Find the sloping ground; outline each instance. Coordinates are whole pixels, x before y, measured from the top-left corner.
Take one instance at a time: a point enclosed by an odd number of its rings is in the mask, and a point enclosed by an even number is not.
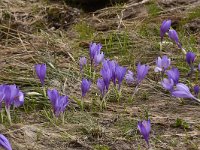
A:
[[[59,89],[63,93],[69,95],[71,101],[70,105],[66,111],[64,124],[59,120],[53,119],[49,102],[47,98],[42,94],[40,95],[26,96],[25,105],[21,108],[12,111],[13,125],[8,125],[4,110],[2,111],[0,132],[8,137],[12,144],[14,150],[30,149],[37,150],[47,149],[48,150],[68,150],[88,149],[105,150],[109,149],[114,150],[121,150],[146,149],[146,144],[137,130],[137,121],[144,118],[148,115],[152,123],[152,129],[150,142],[153,149],[175,149],[179,150],[200,149],[200,109],[199,105],[190,100],[179,100],[172,97],[164,91],[158,82],[158,78],[153,71],[156,58],[161,55],[166,54],[173,60],[173,65],[176,65],[182,71],[181,78],[182,82],[189,82],[191,86],[196,84],[200,84],[199,80],[187,78],[184,74],[189,70],[185,62],[184,57],[176,46],[172,44],[164,46],[163,51],[159,51],[159,29],[161,22],[165,19],[171,19],[173,28],[177,30],[182,44],[187,50],[191,50],[197,53],[196,63],[199,59],[200,41],[200,2],[197,0],[177,0],[137,1],[131,0],[123,5],[116,5],[98,10],[93,13],[85,13],[77,8],[73,8],[58,2],[41,1],[33,0],[29,1],[17,0],[1,0],[0,5],[0,83],[17,84],[25,93],[30,92],[37,92],[42,93],[39,82],[36,78],[34,71],[34,64],[39,63],[47,63],[48,70],[47,74],[46,87],[55,88]],[[131,95],[133,87],[128,87],[124,82],[122,96],[119,103],[113,91],[109,96],[108,99],[108,107],[105,111],[100,111],[98,105],[97,89],[94,83],[91,91],[87,96],[86,100],[87,106],[84,112],[80,110],[74,101],[75,97],[80,98],[80,79],[78,61],[79,57],[84,55],[88,57],[88,46],[91,41],[102,42],[106,57],[117,60],[122,65],[126,66],[134,71],[136,62],[148,63],[152,67],[147,79],[140,88],[132,102],[127,95]]]

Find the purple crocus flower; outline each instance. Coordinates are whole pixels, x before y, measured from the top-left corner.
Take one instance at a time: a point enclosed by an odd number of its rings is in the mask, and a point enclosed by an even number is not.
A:
[[[164,78],[162,82],[161,83],[164,89],[171,91],[173,90],[174,85],[174,81],[171,79]]]
[[[129,84],[133,83],[134,80],[133,73],[132,71],[128,70],[128,72],[125,76],[125,77],[127,84]]]
[[[170,66],[171,62],[171,60],[165,55],[161,58],[162,57],[158,57],[158,59],[156,61],[156,68],[153,70],[156,72],[163,71],[163,72]]]
[[[4,98],[6,109],[10,109],[10,107],[13,103],[14,105],[14,107],[18,107],[22,105],[24,102],[24,95],[19,89],[16,85],[4,85]]]
[[[105,60],[104,59],[102,68],[100,72],[100,73],[102,77],[106,87],[107,92],[108,91],[110,82],[113,76],[111,68],[109,65],[109,60]]]
[[[149,137],[151,129],[151,124],[150,120],[146,120],[148,121],[145,120],[143,121],[139,121],[138,124],[138,129],[142,135],[149,147]]]
[[[178,46],[180,48],[181,48],[181,44],[179,42],[178,34],[177,33],[174,29],[170,29],[168,33],[169,38],[175,42]]]
[[[195,85],[194,88],[194,92],[196,96],[198,96],[200,89],[198,85]]]
[[[86,79],[82,79],[81,88],[82,93],[82,97],[84,97],[89,90],[91,85],[91,82],[90,81]]]
[[[192,65],[194,61],[196,56],[195,55],[193,52],[187,52],[186,57],[186,62],[191,66]]]
[[[39,78],[42,85],[43,87],[44,83],[44,82],[46,74],[46,64],[39,64],[35,65],[35,67],[36,73],[38,77]]]
[[[119,86],[119,90],[121,85],[121,84],[125,76],[127,68],[126,70],[126,67],[118,66],[116,68],[116,77],[118,81]]]
[[[94,57],[94,61],[95,65],[97,65],[101,62],[103,61],[104,57],[104,53],[102,52],[98,54],[98,52]]]
[[[137,74],[136,79],[137,77],[137,83],[139,84],[146,76],[148,72],[149,68],[149,66],[147,65],[141,65],[140,62],[137,66]]]
[[[168,70],[166,74],[167,74],[168,78],[173,80],[175,85],[176,84],[177,84],[179,80],[180,72],[179,74],[178,68],[173,68],[170,70]]]
[[[89,49],[91,62],[93,62],[95,55],[100,53],[100,51],[102,47],[102,46],[99,42],[99,44],[94,43],[90,43]]]
[[[84,69],[83,68],[87,63],[87,59],[85,57],[81,57],[79,61],[80,66],[80,70]]]
[[[112,60],[113,61],[108,61],[108,64],[110,68],[111,72],[111,79],[114,85],[116,86],[116,68],[118,65],[116,61]]]
[[[19,90],[19,88],[15,85],[1,85],[0,88],[0,108],[1,110],[1,105],[4,100],[5,104],[5,107],[9,122],[11,123],[10,110],[11,105],[14,105],[14,107],[18,107],[22,105],[24,102],[24,96],[23,92]]]
[[[161,42],[163,41],[163,38],[165,34],[170,28],[171,24],[171,20],[164,20],[162,23],[162,24],[160,28],[160,32]]]
[[[65,110],[69,103],[68,96],[60,96],[57,90],[53,89],[55,90],[48,90],[47,92],[48,98],[49,98],[53,108],[54,113],[56,117],[60,117],[59,116],[62,112],[63,114]]]
[[[10,143],[6,137],[4,135],[0,134],[0,147],[1,147],[6,150],[12,150],[11,144]]]
[[[100,91],[102,96],[104,96],[106,87],[103,79],[99,78],[97,81],[97,86]]]
[[[191,93],[187,85],[183,84],[184,83],[179,83],[176,85],[176,89],[172,92],[172,96],[179,98],[190,98],[195,99],[195,98]]]

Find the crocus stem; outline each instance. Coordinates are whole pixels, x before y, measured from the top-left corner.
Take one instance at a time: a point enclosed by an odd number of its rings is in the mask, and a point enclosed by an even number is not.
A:
[[[81,101],[81,109],[83,112],[84,108],[84,98],[82,96]]]
[[[3,124],[3,112],[1,110],[1,121]]]
[[[62,119],[62,123],[64,126],[65,121],[65,117],[64,112],[61,114]]]
[[[160,43],[160,52],[162,52],[162,40]]]
[[[94,82],[95,80],[96,72],[94,68],[93,76],[92,80],[93,79]]]
[[[45,99],[47,97],[46,93],[46,89],[47,88],[43,87],[43,91]]]
[[[184,48],[181,48],[181,49],[184,55],[185,53],[186,55],[186,52]]]
[[[6,111],[9,123],[12,124],[10,113],[10,107],[6,107],[5,109]]]
[[[120,84],[118,90],[116,86],[115,85],[114,89],[117,96],[117,101],[120,102],[121,93]]]
[[[199,103],[200,103],[200,99],[194,97],[193,99]]]
[[[93,61],[91,59],[90,70],[90,77],[92,77],[92,67]]]
[[[132,95],[131,99],[132,101],[134,97],[137,92],[138,92],[139,84],[135,87],[135,89]]]
[[[103,94],[102,100],[100,106],[100,107],[102,111],[104,107],[105,109],[107,104],[106,103],[106,98],[107,96],[110,92],[110,90],[108,90],[104,96]]]

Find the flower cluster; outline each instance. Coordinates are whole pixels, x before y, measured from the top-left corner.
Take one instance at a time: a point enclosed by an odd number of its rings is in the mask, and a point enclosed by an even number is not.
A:
[[[14,107],[18,107],[22,105],[24,102],[24,93],[20,90],[19,89],[16,85],[0,85],[0,110],[2,106],[2,103],[3,101],[5,105],[5,109],[7,113],[10,124],[11,122],[10,112],[10,108],[13,104]]]

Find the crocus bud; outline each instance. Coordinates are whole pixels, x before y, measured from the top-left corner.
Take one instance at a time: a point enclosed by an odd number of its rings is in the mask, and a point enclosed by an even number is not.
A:
[[[196,96],[198,96],[200,89],[198,85],[197,85],[195,86],[194,87],[194,92]]]
[[[149,146],[149,137],[151,129],[151,125],[150,120],[146,120],[148,121],[145,120],[143,121],[139,121],[138,124],[138,129],[145,140],[148,146]]]
[[[125,77],[127,84],[132,84],[134,80],[133,73],[132,71],[128,70],[128,72],[125,76]]]
[[[140,62],[137,66],[137,80],[138,84],[145,78],[148,72],[149,68],[149,66],[147,65],[141,65]]]
[[[38,77],[39,78],[42,85],[43,87],[44,83],[44,82],[46,74],[46,64],[39,64],[35,65],[35,67],[36,73]]]
[[[95,65],[97,65],[101,62],[103,61],[104,57],[104,53],[102,52],[100,53],[95,55],[94,60]]]
[[[99,54],[102,47],[102,46],[99,42],[99,44],[94,43],[90,43],[89,51],[90,55],[90,58],[92,62],[96,54]]]
[[[126,70],[126,67],[118,66],[116,68],[116,77],[118,81],[119,86],[119,90],[121,85],[121,84],[125,76],[127,68]]]
[[[81,88],[82,93],[82,97],[84,97],[89,90],[91,85],[91,82],[90,81],[86,79],[82,79]]]
[[[186,57],[186,61],[189,65],[193,64],[194,61],[196,56],[195,55],[193,52],[187,52]]]
[[[173,68],[170,70],[168,70],[166,74],[167,74],[168,78],[168,79],[172,79],[174,82],[174,84],[177,84],[178,83],[180,74],[178,68]]]
[[[105,84],[103,79],[99,78],[97,81],[97,86],[100,91],[102,96],[104,96],[106,88]]]
[[[175,42],[178,46],[180,48],[182,48],[181,43],[180,45],[178,35],[176,31],[172,29],[170,29],[168,34],[169,38]]]
[[[0,147],[1,147],[6,150],[12,150],[11,144],[10,143],[6,137],[4,135],[0,134]]]
[[[84,69],[83,68],[87,63],[87,59],[85,57],[81,57],[79,61],[80,66],[80,70]]]
[[[160,28],[160,32],[161,42],[163,41],[163,38],[165,34],[170,28],[171,24],[171,20],[164,20]]]

